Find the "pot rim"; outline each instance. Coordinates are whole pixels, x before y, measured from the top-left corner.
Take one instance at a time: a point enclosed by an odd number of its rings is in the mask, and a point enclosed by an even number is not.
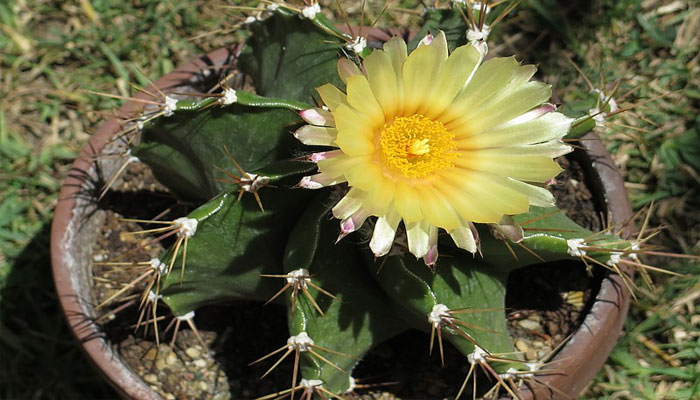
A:
[[[75,228],[71,223],[76,207],[80,207],[78,199],[86,177],[80,173],[94,168],[94,159],[122,128],[116,116],[103,123],[80,152],[61,188],[51,228],[51,257],[54,280],[60,303],[72,332],[91,361],[120,395],[129,398],[149,400],[162,400],[161,396],[154,391],[120,359],[106,340],[98,326],[88,316],[94,308],[81,292],[72,267],[76,263],[65,237],[74,233]],[[523,387],[521,393],[523,399],[560,399],[573,398],[582,391],[602,366],[615,345],[622,328],[630,302],[630,295],[620,276],[607,273],[603,280],[594,304],[579,328],[552,360],[576,360],[568,363],[558,362],[556,367],[560,373],[538,377],[542,383]],[[590,160],[596,183],[603,192],[610,226],[623,226],[622,235],[628,238],[633,228],[629,223],[634,214],[621,175],[599,137],[589,132],[580,142]],[[154,82],[155,87],[165,91],[191,81],[198,74],[225,63],[239,52],[241,45],[234,45],[210,53],[182,66]],[[129,100],[118,111],[118,115],[138,115],[143,109],[143,104]],[[387,40],[393,32],[374,35],[376,40]],[[135,98],[146,99],[147,95],[140,92]]]

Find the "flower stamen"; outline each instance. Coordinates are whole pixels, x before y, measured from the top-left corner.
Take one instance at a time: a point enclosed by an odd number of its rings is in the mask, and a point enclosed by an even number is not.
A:
[[[446,129],[441,122],[432,120],[419,114],[408,117],[396,117],[392,123],[385,125],[379,138],[379,143],[384,160],[383,164],[392,169],[395,174],[409,178],[422,178],[444,169],[453,167],[452,160],[457,156],[454,135]]]
[[[408,156],[409,158],[417,156],[425,155],[430,151],[429,138],[425,138],[423,139],[416,139],[413,144],[409,147],[408,152]]]

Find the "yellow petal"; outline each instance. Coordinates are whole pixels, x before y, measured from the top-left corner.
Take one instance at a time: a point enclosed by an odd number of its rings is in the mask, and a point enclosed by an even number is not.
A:
[[[485,204],[477,198],[451,182],[447,181],[441,184],[436,186],[436,189],[443,193],[455,210],[464,220],[482,223],[495,223],[501,220],[503,213],[495,209],[489,204]],[[469,177],[460,176],[458,180],[467,179]]]
[[[353,75],[348,78],[347,83],[347,102],[360,113],[366,116],[372,123],[374,127],[381,127],[385,122],[383,110],[375,98],[367,79],[364,75]]]
[[[538,118],[524,123],[512,125],[508,124],[503,124],[483,132],[477,135],[471,136],[456,143],[459,148],[478,148],[523,145],[543,142],[563,137],[569,130],[572,120],[561,113],[551,112]]]
[[[518,68],[518,63],[513,56],[505,58],[494,58],[482,63],[466,86],[440,118],[440,121],[446,124],[464,115],[466,110],[467,111],[487,101],[492,96],[507,86],[510,81],[516,76]]]
[[[398,95],[398,86],[396,74],[389,54],[381,50],[375,50],[365,59],[363,64],[367,74],[368,81],[377,100],[381,106],[384,112],[386,120],[391,121],[397,112],[399,96]]]
[[[401,77],[403,63],[404,63],[407,57],[407,47],[405,42],[402,38],[398,37],[393,37],[384,44],[383,49],[389,56],[392,62],[392,65],[395,71],[397,77]]]
[[[395,206],[397,210],[405,222],[415,222],[420,221],[423,217],[419,200],[415,189],[404,182],[400,181],[396,185],[396,189]]]
[[[461,135],[461,131],[455,128],[461,124],[469,126],[470,134],[477,134],[489,128],[505,123],[538,106],[551,98],[551,86],[540,82],[528,82],[516,91],[496,102],[487,106],[477,107],[471,110],[471,116],[466,116],[458,119],[446,126],[449,129],[458,137]]]
[[[459,218],[448,201],[443,197],[441,193],[427,185],[424,185],[417,188],[421,206],[425,219],[434,226],[448,230],[452,230],[461,225]]]
[[[349,131],[354,133],[357,137],[361,137],[367,140],[373,140],[375,135],[373,126],[371,121],[365,116],[351,107],[345,104],[341,104],[333,113],[335,120],[336,127],[338,131]]]
[[[443,62],[439,57],[437,48],[432,46],[421,46],[414,50],[407,59],[403,67],[404,97],[404,104],[403,115],[411,115],[415,114],[422,102],[426,93],[428,93],[432,87]]]
[[[402,114],[404,107],[405,90],[403,82],[403,65],[407,57],[407,49],[405,41],[398,37],[393,37],[384,44],[383,49],[389,56],[396,76],[397,86],[397,114]]]
[[[332,84],[325,84],[315,89],[320,95],[324,104],[333,112],[337,107],[345,102],[345,94]]]
[[[502,149],[493,149],[463,152],[462,155],[454,160],[454,165],[474,171],[480,171],[525,181],[536,182],[544,182],[560,173],[563,169],[552,159],[544,156],[522,155],[515,153],[511,150],[506,148]]]
[[[528,197],[504,185],[505,178],[486,173],[472,173],[468,175],[468,179],[455,179],[460,174],[454,174],[445,177],[454,185],[478,200],[479,205],[488,205],[502,214],[518,214],[528,211],[529,207]]]
[[[520,116],[528,110],[540,104],[551,97],[551,90],[541,83],[537,82],[527,82],[537,70],[531,65],[516,67],[510,81],[496,92],[492,93],[477,101],[463,103],[460,110],[454,110],[462,113],[446,125],[449,129],[453,130],[455,135],[459,137],[480,133],[486,128],[508,122],[514,118],[503,114],[495,114],[499,112],[512,112],[516,102],[524,99],[530,102],[531,107],[519,108],[524,111],[515,112],[515,116]],[[543,100],[536,104],[529,96],[539,90],[545,90],[540,95],[544,93]],[[493,120],[485,123],[489,118]],[[450,107],[458,107],[454,105]]]
[[[436,119],[450,105],[479,64],[481,59],[481,55],[475,46],[467,45],[458,48],[453,52],[446,61],[438,78],[429,98],[425,100],[423,113],[427,118]]]
[[[362,161],[349,167],[344,170],[344,173],[350,186],[358,188],[369,193],[373,192],[377,187],[382,185],[386,178],[384,176],[381,170],[372,159],[371,156],[362,156],[358,157],[352,157]]]
[[[390,208],[393,208],[393,204],[395,196],[395,185],[392,180],[387,179],[382,176],[380,179],[375,182],[375,186],[369,191],[364,205],[371,210],[373,215],[381,216],[387,214]]]
[[[433,38],[433,40],[429,46],[434,47],[437,52],[437,58],[440,62],[444,62],[448,57],[448,45],[444,31],[439,31],[438,35]]]
[[[317,165],[320,171],[334,178],[344,176],[346,171],[357,165],[371,162],[370,157],[353,157],[342,155],[319,161]]]
[[[375,151],[374,143],[363,134],[353,130],[345,129],[339,131],[335,142],[345,154],[352,156],[372,155]]]

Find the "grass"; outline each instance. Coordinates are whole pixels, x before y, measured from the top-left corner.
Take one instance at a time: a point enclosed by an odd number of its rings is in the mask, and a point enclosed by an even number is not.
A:
[[[16,0],[0,4],[0,399],[116,398],[80,353],[69,334],[59,310],[50,275],[48,245],[51,216],[59,188],[72,159],[101,120],[120,103],[116,100],[85,94],[82,89],[129,95],[129,81],[142,85],[200,53],[215,49],[239,37],[231,31],[233,11],[221,8],[224,2],[186,0],[174,3],[151,0],[116,2],[101,0],[66,2],[50,0]],[[621,93],[636,88],[629,100],[636,103],[664,95],[600,129],[625,176],[635,210],[654,205],[650,224],[667,228],[655,240],[672,252],[700,254],[700,90],[700,9],[690,1],[641,0],[561,2],[550,0],[526,0],[515,17],[502,24],[502,35],[510,44],[505,50],[532,49],[518,57],[540,64],[542,78],[555,84],[556,93],[573,106],[590,101],[587,85],[565,59],[570,57],[599,88],[601,78],[610,87],[619,80]],[[581,397],[588,399],[700,399],[700,267],[694,263],[658,258],[653,263],[687,275],[683,278],[654,275],[654,286],[640,288],[639,301],[633,305],[621,339],[605,367]],[[382,19],[384,25],[417,24],[411,12],[390,11]],[[346,7],[352,21],[359,21],[362,9],[354,2]],[[394,1],[394,8],[415,9],[414,1]],[[382,3],[373,2],[367,17],[368,21],[378,14]]]

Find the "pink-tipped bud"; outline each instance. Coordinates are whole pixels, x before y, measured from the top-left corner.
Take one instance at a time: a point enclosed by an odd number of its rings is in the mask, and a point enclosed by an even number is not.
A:
[[[515,243],[518,243],[523,240],[524,234],[523,228],[511,217],[509,216],[503,216],[503,217],[499,224],[491,224],[492,229],[495,237],[500,240],[507,239]]]
[[[548,113],[556,110],[556,106],[549,103],[545,103],[540,106],[525,113],[513,119],[508,122],[509,125],[513,125],[525,123],[531,121],[540,117]]]
[[[428,250],[426,254],[423,258],[424,262],[427,266],[432,267],[436,264],[437,261],[439,256],[438,249],[437,245],[431,245]]]
[[[311,108],[299,112],[300,117],[306,122],[312,125],[319,126],[330,126],[329,122],[333,122],[331,113],[320,108]]]
[[[341,150],[332,150],[334,151],[320,152],[311,154],[308,158],[308,160],[314,163],[318,163],[320,161],[336,157],[337,156],[344,154]]]
[[[418,47],[425,45],[430,45],[433,41],[434,37],[432,34],[428,33],[425,37],[422,38],[418,45]]]
[[[347,79],[352,76],[356,75],[361,74],[361,72],[357,65],[352,61],[346,58],[341,58],[338,62],[337,67],[338,73],[340,78],[342,82],[347,83]]]
[[[355,212],[349,217],[341,221],[340,226],[340,234],[336,241],[336,243],[343,239],[347,235],[354,232],[362,226],[369,215],[365,209],[361,208]]]
[[[302,178],[298,184],[299,187],[306,189],[319,189],[323,187],[324,185],[320,183],[313,180],[312,176],[306,176]]]
[[[338,183],[338,181],[332,177],[327,174],[321,173],[317,174],[303,177],[297,185],[297,187],[308,189],[319,189],[328,186],[334,185]]]

